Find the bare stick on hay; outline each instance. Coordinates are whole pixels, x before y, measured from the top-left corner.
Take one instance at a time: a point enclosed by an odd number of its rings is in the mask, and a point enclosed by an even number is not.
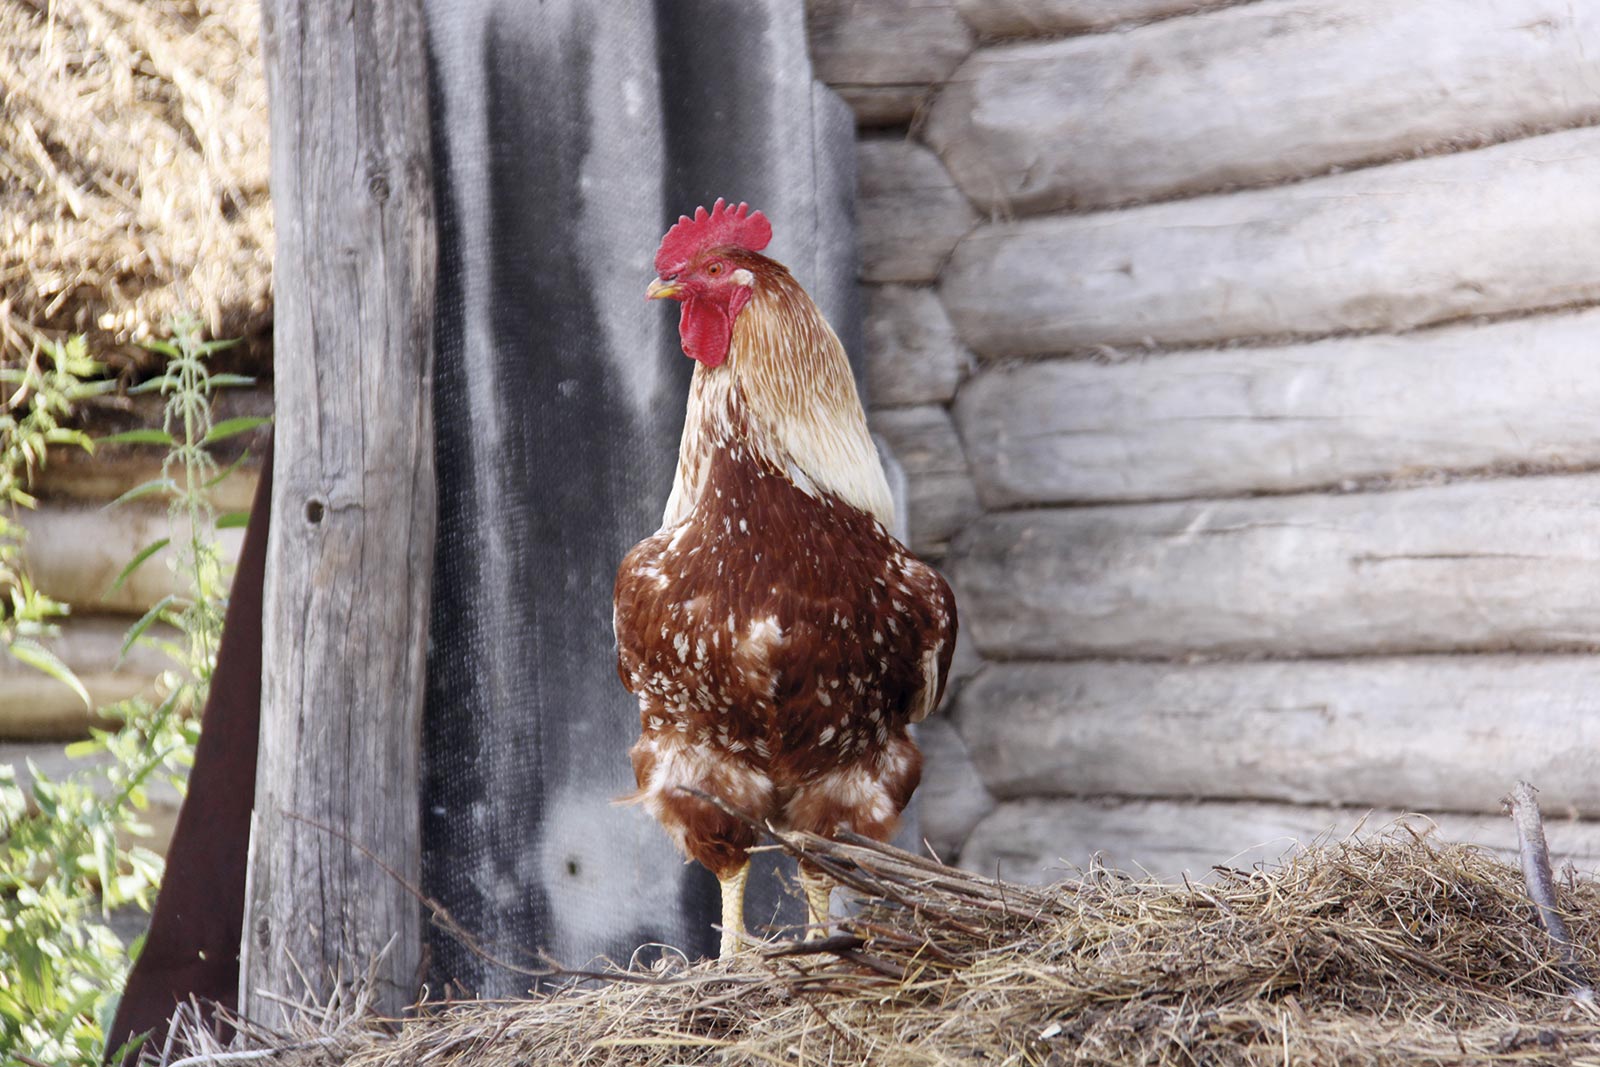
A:
[[[323,1037],[270,1049],[202,1053],[171,1062],[164,1067],[228,1067],[235,1064],[279,1058],[285,1053],[308,1050],[333,1045],[334,1037]]]
[[[1520,863],[1530,897],[1535,905],[1542,925],[1560,952],[1562,970],[1570,985],[1569,993],[1586,1002],[1594,1002],[1594,989],[1576,958],[1571,938],[1557,903],[1554,879],[1540,810],[1536,799],[1537,789],[1527,782],[1520,780],[1514,790],[1501,801],[1512,818],[1518,833]]]

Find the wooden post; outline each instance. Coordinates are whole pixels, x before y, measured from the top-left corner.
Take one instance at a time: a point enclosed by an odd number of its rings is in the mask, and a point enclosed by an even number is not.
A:
[[[420,865],[418,764],[426,634],[435,531],[431,374],[436,257],[424,27],[420,0],[361,0],[331,5],[310,0],[265,0],[261,34],[271,106],[272,182],[277,238],[275,273],[276,473],[265,579],[262,722],[241,966],[241,1008],[254,1020],[277,1022],[284,999],[325,1001],[336,989],[373,971],[377,1009],[397,1013],[415,993],[422,919],[414,887]]]

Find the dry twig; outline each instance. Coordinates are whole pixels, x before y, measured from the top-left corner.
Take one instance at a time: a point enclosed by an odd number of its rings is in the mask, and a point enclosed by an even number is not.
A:
[[[1570,985],[1569,994],[1589,1004],[1595,1001],[1594,989],[1577,959],[1571,937],[1556,898],[1556,888],[1535,787],[1525,781],[1519,781],[1513,791],[1501,801],[1516,826],[1519,843],[1519,860],[1529,896],[1535,905],[1540,922],[1561,955],[1560,966]]]

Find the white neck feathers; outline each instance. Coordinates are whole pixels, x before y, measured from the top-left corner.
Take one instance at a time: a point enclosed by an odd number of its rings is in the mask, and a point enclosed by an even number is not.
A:
[[[872,516],[887,527],[892,526],[892,500],[882,465],[870,434],[842,344],[809,297],[781,268],[775,276],[763,271],[751,299],[735,323],[727,361],[719,367],[695,366],[677,471],[662,526],[676,526],[696,505],[713,455],[719,449],[749,449],[811,496],[829,495]]]

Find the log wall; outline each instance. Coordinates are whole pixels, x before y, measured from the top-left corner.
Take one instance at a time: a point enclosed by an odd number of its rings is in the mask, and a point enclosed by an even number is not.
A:
[[[1199,17],[1182,17],[1194,4],[1167,4],[1169,18],[1118,33],[1087,33],[1046,41],[1001,44],[978,50],[951,75],[930,114],[926,135],[964,191],[985,207],[1006,207],[1021,214],[1088,209],[1234,187],[1277,183],[1424,153],[1440,153],[1593,122],[1600,114],[1594,98],[1597,59],[1586,48],[1600,32],[1600,9],[1561,0],[1255,0]]]
[[[29,574],[42,591],[71,608],[60,624],[61,636],[47,644],[76,673],[97,708],[139,694],[157,694],[160,675],[174,666],[163,653],[142,643],[122,654],[126,631],[164,596],[185,594],[187,585],[171,566],[171,548],[155,553],[118,587],[112,588],[118,575],[142,549],[158,539],[184,532],[171,524],[164,504],[152,496],[113,505],[118,496],[160,474],[159,448],[109,446],[92,456],[64,450],[54,451],[35,487],[39,506],[17,515],[27,534],[23,555]],[[69,688],[0,653],[0,763],[14,762],[6,756],[6,742],[69,741],[85,737],[94,721],[80,699]],[[236,469],[212,489],[212,500],[219,513],[247,510],[259,469],[248,455]],[[261,391],[229,401],[228,413],[270,411],[270,391]],[[217,533],[225,564],[231,567],[242,541],[242,529],[232,528]],[[160,425],[159,411],[142,411],[132,424]],[[270,430],[262,429],[234,442],[230,452],[247,441],[259,443]]]
[[[1591,577],[1600,561],[1600,446],[1592,415],[1600,389],[1600,267],[1590,239],[1600,222],[1600,9],[1553,0],[952,0],[813,0],[813,53],[855,108],[861,130],[861,220],[868,299],[867,380],[874,423],[907,467],[911,543],[953,577],[963,615],[963,678],[929,742],[929,836],[976,868],[1032,879],[1095,854],[1162,875],[1276,857],[1289,844],[1410,810],[1432,812],[1442,833],[1506,849],[1515,839],[1496,814],[1499,796],[1525,776],[1568,821],[1551,826],[1553,846],[1589,868],[1600,862],[1600,798],[1588,780],[1600,623]]]

